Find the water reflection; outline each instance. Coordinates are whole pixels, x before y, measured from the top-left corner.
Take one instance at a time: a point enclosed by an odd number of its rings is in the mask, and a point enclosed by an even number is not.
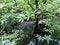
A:
[[[51,40],[49,43],[49,45],[60,45],[60,40]]]
[[[58,40],[58,45],[60,45],[60,40]]]
[[[60,40],[51,40],[50,39],[49,44],[46,43],[46,41],[42,42],[39,42],[35,39],[31,39],[29,43],[27,45],[60,45]]]
[[[36,45],[36,41],[37,40],[33,39],[26,45]]]

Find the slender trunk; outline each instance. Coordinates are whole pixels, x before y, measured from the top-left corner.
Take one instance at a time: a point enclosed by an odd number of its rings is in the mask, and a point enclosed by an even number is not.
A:
[[[38,32],[38,12],[37,14],[38,10],[38,0],[35,0],[36,9],[35,16],[35,22],[36,20],[35,25],[34,34],[37,34]]]
[[[35,0],[36,9],[38,9],[38,0]]]
[[[36,9],[35,16],[35,22],[36,20],[35,25],[34,34],[37,34],[41,32],[41,29],[38,29],[38,25],[39,17],[40,14],[38,13],[39,11],[38,0],[35,0]],[[47,1],[47,0],[45,0],[44,3],[45,5]],[[43,20],[43,16],[42,14],[42,18]],[[41,24],[40,26],[42,26]]]

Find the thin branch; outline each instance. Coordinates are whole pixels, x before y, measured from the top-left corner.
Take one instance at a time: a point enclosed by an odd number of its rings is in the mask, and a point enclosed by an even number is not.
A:
[[[38,0],[35,0],[36,9],[38,9]]]
[[[44,3],[42,4],[46,4],[47,0],[44,0]]]
[[[17,8],[17,4],[16,0],[14,0],[16,6]]]
[[[28,5],[31,7],[33,11],[35,10],[29,2],[28,0]]]

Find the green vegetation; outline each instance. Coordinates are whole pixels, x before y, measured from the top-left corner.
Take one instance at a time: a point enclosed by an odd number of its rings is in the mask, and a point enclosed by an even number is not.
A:
[[[38,4],[37,5],[36,0],[0,0],[0,45],[24,45],[28,43],[35,34],[34,32],[36,28],[38,33],[36,34],[36,38],[37,36],[39,43],[42,39],[43,42],[43,40],[47,40],[48,44],[50,40],[55,39],[60,39],[60,0],[38,0]],[[38,31],[37,27],[34,26],[36,25],[35,22],[38,21],[38,26],[39,30]],[[36,16],[37,15],[39,16]]]

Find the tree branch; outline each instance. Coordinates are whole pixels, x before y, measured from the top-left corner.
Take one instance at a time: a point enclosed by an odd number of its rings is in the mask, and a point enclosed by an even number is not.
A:
[[[38,0],[35,0],[36,9],[38,9]]]
[[[44,0],[44,3],[42,4],[46,4],[47,0]]]
[[[17,8],[17,4],[16,0],[14,0],[16,6]]]
[[[35,14],[35,22],[36,20],[35,25],[34,34],[37,34],[39,32],[38,27],[38,21],[39,17],[37,16],[39,16],[38,11],[39,7],[38,9],[38,0],[35,0],[36,9]]]
[[[31,7],[33,11],[35,10],[29,2],[28,0],[28,5]]]

